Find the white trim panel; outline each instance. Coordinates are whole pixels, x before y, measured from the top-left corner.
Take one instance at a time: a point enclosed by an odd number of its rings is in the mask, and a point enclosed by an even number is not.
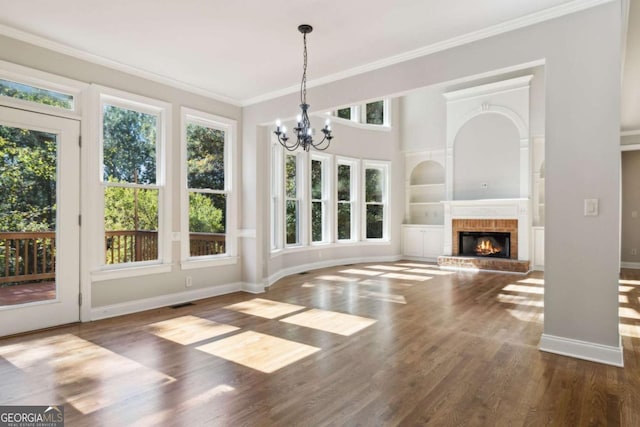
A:
[[[593,343],[545,334],[543,334],[540,341],[539,348],[542,351],[610,365],[620,367],[624,367],[623,354],[623,348],[621,343],[616,347]]]
[[[222,295],[231,293],[241,291],[244,286],[240,283],[232,283],[223,285],[175,293],[149,298],[93,308],[91,310],[91,321],[97,320],[135,313],[168,306]]]

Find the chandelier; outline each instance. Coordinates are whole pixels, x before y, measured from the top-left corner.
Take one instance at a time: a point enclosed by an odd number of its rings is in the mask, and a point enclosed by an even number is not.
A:
[[[312,147],[318,150],[327,150],[333,137],[329,119],[326,120],[325,125],[322,129],[323,138],[318,142],[314,142],[313,138],[314,130],[311,126],[310,120],[308,116],[309,105],[306,101],[306,90],[307,54],[306,35],[313,30],[312,26],[304,24],[297,27],[303,35],[304,49],[303,57],[304,61],[302,78],[300,92],[300,106],[301,112],[296,119],[297,124],[293,129],[296,137],[294,142],[288,143],[289,139],[286,127],[281,125],[279,120],[276,121],[276,129],[274,132],[282,146],[288,150],[293,151],[300,147],[307,151]]]

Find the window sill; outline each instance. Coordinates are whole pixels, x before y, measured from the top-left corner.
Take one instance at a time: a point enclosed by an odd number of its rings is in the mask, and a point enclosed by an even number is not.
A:
[[[370,124],[362,123],[357,121],[331,116],[331,121],[335,123],[360,129],[367,130],[380,131],[384,131],[388,132],[392,130],[392,126],[387,124],[381,124],[383,125],[375,124]]]
[[[155,274],[170,273],[172,270],[172,264],[147,264],[147,265],[119,267],[100,270],[91,272],[91,278],[93,282],[143,276]]]
[[[190,258],[181,262],[181,270],[190,270],[194,269],[215,267],[220,266],[238,264],[238,256],[218,256],[216,257],[202,257],[202,259],[198,258]]]
[[[386,239],[380,239],[376,240],[350,241],[342,241],[330,243],[317,243],[305,246],[295,246],[270,250],[270,257],[273,259],[288,254],[292,253],[317,250],[328,249],[343,247],[373,246],[384,245],[391,245],[391,241]]]

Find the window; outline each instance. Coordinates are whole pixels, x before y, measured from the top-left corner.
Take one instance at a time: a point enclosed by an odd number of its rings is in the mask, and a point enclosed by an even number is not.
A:
[[[301,244],[300,229],[301,191],[300,180],[299,154],[286,154],[284,163],[285,195],[285,233],[286,237],[285,241],[286,245],[297,245]]]
[[[330,222],[328,216],[328,199],[330,192],[328,188],[330,181],[328,172],[328,167],[330,160],[329,156],[317,154],[311,155],[311,170],[310,174],[311,180],[311,240],[313,243],[328,242],[329,238]]]
[[[355,208],[356,191],[357,187],[356,181],[357,171],[357,162],[339,158],[337,161],[337,177],[336,181],[337,195],[337,241],[348,241],[357,240],[355,222],[356,215]]]
[[[74,96],[68,94],[41,88],[34,86],[3,79],[0,79],[0,96],[8,97],[45,105],[70,111],[74,110]]]
[[[188,254],[188,258],[199,258],[230,254],[233,244],[230,234],[231,210],[232,202],[231,197],[230,150],[231,146],[230,142],[234,132],[233,121],[188,109],[183,109],[183,138],[186,151],[185,161],[186,175],[186,205],[184,211],[188,220],[188,226],[183,225],[183,229],[188,231],[188,239],[184,239],[183,254]]]
[[[365,162],[365,180],[364,184],[365,188],[365,220],[364,222],[366,239],[387,239],[387,191],[388,163]]]
[[[161,217],[167,210],[161,209],[164,192],[164,167],[162,158],[164,139],[164,124],[165,110],[149,105],[144,105],[109,96],[103,96],[101,104],[101,118],[102,180],[104,203],[104,243],[105,251],[104,264],[114,264],[131,263],[161,260],[161,248],[166,244],[161,237]]]
[[[385,124],[385,100],[381,100],[366,104],[366,112],[365,123],[377,125],[381,125]]]

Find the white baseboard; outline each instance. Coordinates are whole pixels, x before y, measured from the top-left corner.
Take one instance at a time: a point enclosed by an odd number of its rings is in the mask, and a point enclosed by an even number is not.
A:
[[[266,287],[270,286],[279,280],[287,276],[311,270],[349,264],[383,262],[394,262],[402,260],[407,258],[400,255],[393,255],[395,256],[373,257],[351,258],[328,260],[320,262],[298,265],[280,270],[268,277]]]
[[[255,294],[264,293],[265,291],[265,285],[261,283],[246,283],[246,282],[242,284],[242,289],[240,289],[244,292]]]
[[[540,341],[539,348],[542,351],[553,353],[576,358],[620,367],[624,367],[623,354],[623,348],[621,342],[618,347],[609,346],[588,342],[561,337],[545,334],[543,334]]]
[[[139,312],[202,299],[244,290],[244,285],[241,283],[234,283],[192,290],[132,301],[93,308],[91,310],[91,320],[97,320]]]
[[[533,271],[543,271],[544,273],[544,265],[535,265],[530,269]]]
[[[636,262],[621,262],[620,265],[621,268],[638,269],[640,269],[640,263]]]
[[[404,260],[421,262],[437,264],[437,256],[436,258],[426,257],[404,256],[400,259]]]

